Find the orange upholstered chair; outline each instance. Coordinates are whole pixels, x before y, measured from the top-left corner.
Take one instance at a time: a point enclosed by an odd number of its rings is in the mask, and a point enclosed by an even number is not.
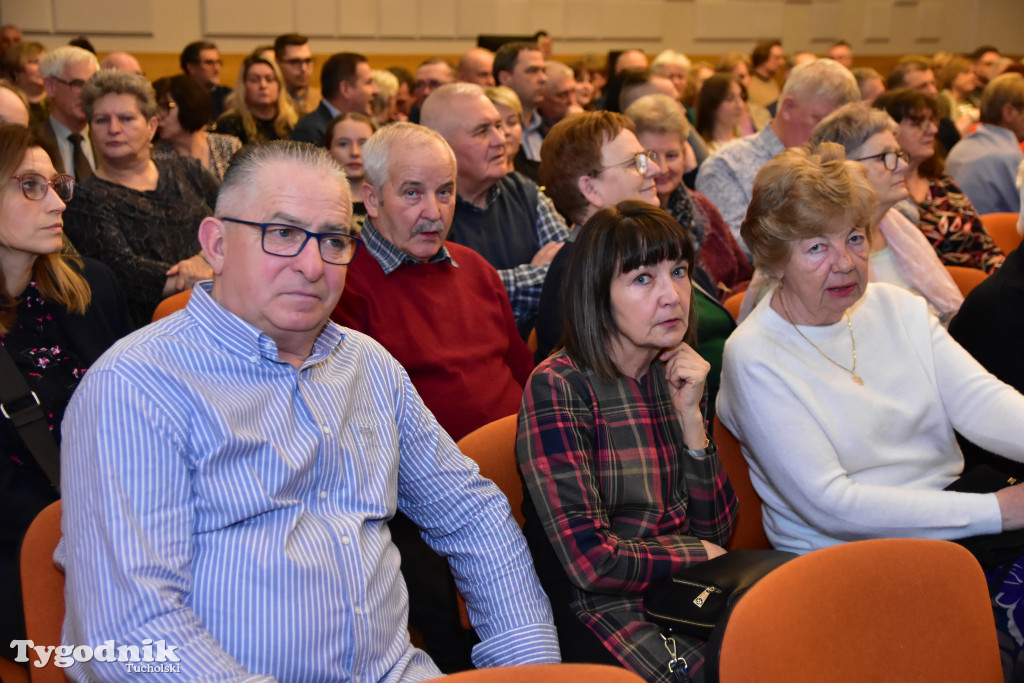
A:
[[[762,502],[752,485],[747,464],[742,454],[739,441],[725,428],[716,415],[713,427],[713,435],[718,451],[718,455],[724,467],[739,501],[739,507],[732,535],[725,546],[727,550],[743,548],[771,549],[764,530],[762,520]]]
[[[10,659],[0,657],[0,680],[3,683],[29,683],[30,679],[28,669]]]
[[[517,433],[517,415],[509,415],[481,427],[460,439],[458,445],[462,453],[479,465],[481,475],[493,481],[508,499],[513,517],[521,528],[525,522],[521,509],[523,498],[522,484],[519,475],[515,454],[515,445]],[[458,595],[458,605],[462,627],[467,629],[471,628],[465,604],[461,595]]]
[[[1017,223],[1019,219],[1019,213],[991,213],[979,216],[986,230],[1000,250],[1007,254],[1014,250],[1022,242],[1022,237],[1017,230]]]
[[[745,294],[745,291],[727,297],[722,304],[725,309],[731,314],[734,319],[738,319],[742,302]]]
[[[977,268],[951,265],[945,265],[948,271],[959,288],[965,298],[974,288],[988,277],[987,273]]]
[[[975,558],[965,548],[947,541],[916,539],[882,539],[853,542],[818,550],[792,560],[757,582],[736,604],[724,625],[720,624],[708,644],[707,679],[713,681],[716,667],[719,683],[787,683],[966,680],[976,683],[998,683],[1003,680],[995,625],[985,578]],[[969,657],[959,657],[954,653],[970,653]]]
[[[165,298],[159,303],[154,312],[152,318],[153,323],[179,310],[184,308],[187,304],[191,294],[191,288]]]
[[[44,509],[31,524],[23,540],[20,558],[20,568],[27,637],[39,645],[60,645],[64,613],[64,573],[53,563],[53,555],[61,536],[61,501],[56,501]],[[66,679],[62,669],[54,666],[52,660],[43,668],[31,667],[31,683],[64,683]],[[33,650],[29,653],[33,663],[39,659]]]
[[[640,683],[644,680],[634,673],[622,668],[595,664],[575,664],[563,663],[547,665],[529,665],[472,670],[454,674],[443,679],[455,683],[569,683],[576,681],[591,683]]]

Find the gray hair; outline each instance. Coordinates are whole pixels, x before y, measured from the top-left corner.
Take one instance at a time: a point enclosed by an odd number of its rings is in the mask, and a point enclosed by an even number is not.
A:
[[[460,98],[486,97],[484,89],[476,84],[465,82],[455,82],[440,86],[429,95],[421,108],[420,119],[421,124],[438,132],[447,138],[451,132],[449,128],[451,122],[459,113],[453,105],[453,100]]]
[[[575,78],[572,69],[566,65],[560,62],[551,60],[545,64],[545,70],[548,81],[549,84],[560,78]]]
[[[847,68],[829,58],[822,58],[809,63],[802,64],[794,67],[782,90],[780,100],[789,97],[804,105],[817,100],[824,100],[838,106],[859,101],[860,93],[856,80]]]
[[[666,49],[657,55],[650,65],[651,71],[659,75],[665,76],[665,67],[669,65],[676,65],[682,68],[685,72],[689,72],[692,63],[686,55],[675,51],[671,49]]]
[[[155,117],[157,113],[157,103],[154,89],[146,78],[142,75],[111,69],[104,69],[97,72],[84,86],[81,93],[82,106],[88,121],[92,121],[94,104],[99,98],[111,94],[126,94],[134,96],[137,100],[140,113],[147,119]]]
[[[87,63],[93,65],[95,69],[99,70],[99,62],[94,54],[82,48],[67,45],[58,47],[45,53],[40,59],[39,64],[40,72],[44,77],[55,78],[62,78],[67,65]]]
[[[253,199],[253,193],[258,187],[258,177],[261,172],[279,163],[295,163],[308,167],[322,177],[331,178],[338,182],[345,197],[351,217],[351,201],[348,180],[342,168],[325,149],[308,144],[291,141],[274,141],[247,145],[233,155],[219,190],[214,215],[221,216],[236,210],[235,202]]]
[[[864,103],[860,102],[843,106],[824,118],[814,129],[808,144],[813,147],[823,142],[834,142],[843,146],[847,157],[855,153],[874,135],[887,131],[896,134],[899,129],[898,125],[885,111],[871,108]]]
[[[629,106],[623,114],[635,124],[637,134],[648,133],[670,133],[678,135],[681,142],[685,142],[690,134],[690,126],[678,102],[668,95],[660,94],[653,94],[642,97]]]
[[[457,171],[456,157],[452,149],[440,133],[425,126],[406,122],[398,122],[382,128],[369,138],[363,148],[364,172],[367,183],[379,191],[388,179],[392,149],[398,149],[402,151],[437,143],[443,147],[451,160],[453,171]]]

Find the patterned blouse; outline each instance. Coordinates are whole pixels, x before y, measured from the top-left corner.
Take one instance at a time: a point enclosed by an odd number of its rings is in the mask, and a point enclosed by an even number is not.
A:
[[[572,609],[617,659],[648,680],[668,680],[667,655],[658,627],[646,620],[641,594],[649,585],[707,557],[700,539],[723,545],[730,534],[737,507],[736,496],[716,455],[699,459],[688,456],[660,361],[653,364],[641,381],[623,377],[612,383],[602,381],[591,371],[580,367],[562,351],[543,361],[530,377],[520,412],[516,454],[525,484],[526,535],[535,559],[552,548],[572,586]],[[676,636],[678,648],[693,674],[703,664],[703,641]],[[542,585],[558,579],[537,563]]]
[[[205,167],[222,181],[230,161],[234,153],[240,149],[242,145],[241,141],[235,136],[218,133],[208,133],[208,142],[210,153],[208,163]],[[178,156],[178,153],[170,142],[162,140],[154,144],[151,155],[153,159],[163,159]]]
[[[949,176],[931,180],[926,198],[915,208],[910,200],[906,200],[897,205],[898,209],[919,226],[935,249],[941,261],[946,265],[973,267],[991,273],[1001,266],[1005,257],[985,229],[976,210],[968,198]]]

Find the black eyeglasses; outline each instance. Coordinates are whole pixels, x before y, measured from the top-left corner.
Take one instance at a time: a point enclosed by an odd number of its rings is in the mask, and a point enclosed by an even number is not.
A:
[[[892,150],[857,159],[853,159],[853,161],[864,161],[876,159],[880,159],[884,167],[890,171],[895,171],[898,167],[899,160],[902,160],[909,165],[909,156],[906,152],[900,151],[890,151]]]
[[[248,226],[261,229],[262,235],[261,245],[264,252],[271,255],[286,257],[294,257],[300,254],[310,239],[316,239],[321,258],[324,262],[336,265],[347,265],[353,260],[359,241],[357,237],[343,233],[314,233],[292,225],[273,223],[259,223],[226,217],[221,217],[219,220]]]
[[[626,165],[632,163],[640,175],[646,175],[648,168],[649,162],[657,162],[658,156],[656,152],[652,150],[647,150],[637,153],[628,159],[608,166],[601,167],[594,175],[598,175],[602,171],[607,169]]]
[[[280,60],[281,63],[286,64],[292,67],[298,67],[302,66],[309,67],[313,66],[314,62],[314,58],[292,58]]]
[[[70,201],[73,196],[75,180],[72,176],[65,174],[58,174],[49,180],[39,173],[25,173],[11,177],[18,181],[24,196],[28,199],[38,201],[44,198],[48,188],[52,188],[59,198],[65,202]]]
[[[74,90],[79,90],[85,85],[86,81],[81,79],[74,79],[69,81],[61,78],[56,77],[52,77],[54,81],[62,84]]]

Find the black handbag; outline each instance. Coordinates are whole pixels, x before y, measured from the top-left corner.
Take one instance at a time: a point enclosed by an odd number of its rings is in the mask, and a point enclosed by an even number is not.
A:
[[[738,549],[687,568],[670,578],[650,586],[644,593],[644,607],[649,619],[669,632],[693,636],[706,641],[719,621],[742,595],[761,578],[798,555],[786,551],[755,549]]]
[[[0,343],[0,406],[0,415],[9,420],[36,461],[54,488],[59,492],[60,482],[59,465],[60,461],[59,448],[50,430],[37,396],[30,388],[5,347]]]

